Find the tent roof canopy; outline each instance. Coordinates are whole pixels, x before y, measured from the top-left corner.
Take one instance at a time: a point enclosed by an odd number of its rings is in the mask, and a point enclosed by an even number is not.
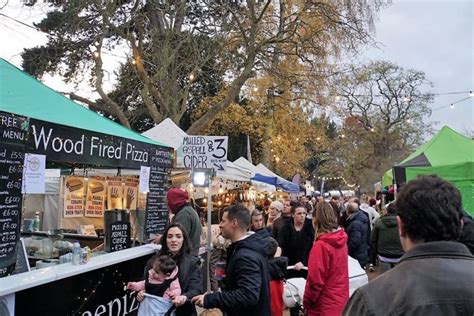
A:
[[[184,131],[169,118],[167,118],[161,122],[157,125],[141,134],[152,139],[166,144],[172,147],[176,150],[182,145],[184,137],[188,136]]]
[[[3,59],[0,58],[0,110],[40,120],[77,128],[106,134],[157,145],[167,146],[139,134],[82,106],[43,84]]]
[[[423,145],[396,166],[402,167],[419,166],[439,166],[448,165],[472,161],[474,161],[474,141],[468,137],[461,134],[446,126],[444,126],[432,139]]]

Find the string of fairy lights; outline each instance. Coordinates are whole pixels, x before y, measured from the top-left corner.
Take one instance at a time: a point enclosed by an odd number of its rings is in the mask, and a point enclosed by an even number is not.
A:
[[[110,269],[106,269],[101,275],[99,280],[94,284],[92,288],[88,289],[89,288],[82,288],[83,295],[76,298],[78,304],[80,304],[72,313],[71,315],[78,315],[86,304],[93,299],[97,292],[98,287],[102,285],[105,277],[105,273],[107,273]],[[114,270],[112,276],[114,280],[113,284],[116,285],[121,283],[125,292],[127,283],[123,281],[117,281],[117,279],[122,280],[122,275],[118,270]],[[92,280],[89,280],[89,284],[93,282]]]

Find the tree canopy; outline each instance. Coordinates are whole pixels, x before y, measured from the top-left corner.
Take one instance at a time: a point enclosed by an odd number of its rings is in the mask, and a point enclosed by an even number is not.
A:
[[[67,79],[88,78],[100,96],[100,100],[88,100],[79,94],[71,94],[71,98],[84,102],[92,108],[108,114],[127,127],[131,127],[138,116],[147,115],[149,123],[157,123],[168,116],[178,123],[189,108],[193,108],[205,97],[216,95],[225,82],[227,95],[194,122],[190,122],[189,133],[195,134],[199,132],[238,97],[247,80],[264,74],[275,77],[284,76],[295,86],[297,82],[306,82],[306,88],[300,86],[300,93],[311,91],[310,86],[318,76],[321,80],[329,60],[344,49],[352,49],[370,40],[373,16],[386,1],[381,0],[330,1],[310,1],[294,0],[282,1],[260,0],[235,1],[185,0],[108,1],[90,0],[72,0],[62,2],[37,26],[50,35],[47,45],[25,50],[23,68],[37,77],[45,73],[61,73]],[[125,58],[117,58],[116,65],[118,79],[113,92],[104,90],[104,54],[121,51]],[[286,59],[297,65],[303,65],[302,70],[291,73],[279,71],[278,63]],[[133,89],[126,99],[120,88]],[[203,89],[193,89],[198,85]]]

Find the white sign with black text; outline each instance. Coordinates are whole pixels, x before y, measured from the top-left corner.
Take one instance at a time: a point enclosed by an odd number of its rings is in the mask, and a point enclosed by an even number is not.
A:
[[[183,138],[183,143],[182,147],[183,153],[183,161],[185,168],[192,169],[198,168],[205,169],[213,169],[221,171],[225,170],[226,166],[227,158],[228,136],[188,136]]]
[[[46,160],[46,156],[37,154],[26,153],[24,160],[23,179],[22,193],[39,194],[45,194],[45,178]]]

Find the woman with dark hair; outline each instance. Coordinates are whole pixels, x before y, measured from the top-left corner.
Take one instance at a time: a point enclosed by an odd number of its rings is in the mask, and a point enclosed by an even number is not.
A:
[[[203,293],[201,271],[199,258],[191,255],[189,241],[187,234],[182,225],[176,223],[168,226],[161,238],[161,248],[156,255],[149,260],[145,269],[146,273],[151,267],[152,262],[161,255],[170,255],[177,263],[179,270],[178,278],[181,286],[181,290],[182,294],[174,298],[173,302],[177,307],[176,312],[176,316],[187,315],[198,315],[194,305],[190,303],[191,298],[202,293]],[[137,296],[138,301],[143,300],[143,293],[140,292]]]
[[[281,230],[278,237],[278,243],[282,250],[282,256],[288,257],[288,265],[295,265],[294,271],[288,271],[287,278],[298,277],[306,277],[306,271],[302,267],[307,266],[309,254],[314,237],[314,230],[310,219],[306,219],[307,212],[306,208],[303,204],[296,202],[291,206],[292,220],[287,220]]]
[[[317,208],[314,214],[313,222],[316,232],[316,239],[310,252],[308,266],[308,275],[303,300],[303,304],[307,315],[341,315],[349,296],[348,259],[347,236],[343,229],[338,226],[338,222],[332,206],[326,202],[317,203]]]

